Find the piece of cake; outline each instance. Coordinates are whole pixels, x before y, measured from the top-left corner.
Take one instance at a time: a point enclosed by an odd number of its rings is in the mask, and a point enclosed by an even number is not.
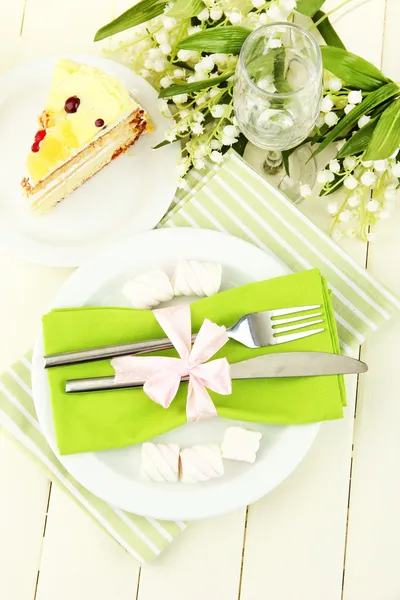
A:
[[[116,78],[90,66],[65,59],[59,59],[55,65],[51,87],[43,112],[39,118],[39,126],[26,162],[26,174],[21,183],[25,194],[30,201],[32,209],[38,213],[46,212],[120,154],[128,149],[148,128],[148,119],[143,108],[137,104],[128,91]]]

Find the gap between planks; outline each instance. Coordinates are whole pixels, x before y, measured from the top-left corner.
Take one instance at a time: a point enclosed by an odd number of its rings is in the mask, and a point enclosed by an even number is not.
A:
[[[22,37],[24,24],[25,18],[26,8],[27,4],[27,0],[23,0],[22,12],[21,19],[21,24],[19,34],[20,37]]]
[[[385,0],[384,10],[383,17],[383,27],[382,44],[382,48],[380,60],[380,66],[382,70],[384,57],[385,41],[385,35],[387,18],[388,8],[388,0]]]
[[[349,516],[350,512],[351,492],[352,481],[353,463],[353,458],[355,442],[355,428],[357,409],[357,403],[359,394],[360,382],[360,375],[358,375],[357,380],[355,396],[354,416],[353,421],[353,440],[351,452],[349,475],[348,497],[346,517],[346,522],[344,542],[343,565],[342,577],[341,592],[341,600],[344,600],[344,594],[345,574],[347,551],[348,532],[349,526]],[[361,349],[360,349],[358,358],[361,359]],[[368,245],[367,247],[367,255],[368,253]]]
[[[345,540],[343,562],[342,583],[341,600],[344,600],[345,572],[346,568],[347,548],[349,524],[350,512],[352,479],[353,467],[353,459],[355,443],[357,409],[357,407],[360,390],[360,375],[358,375],[357,380],[355,401],[353,425],[353,439],[351,456],[349,478],[348,499],[346,521]],[[366,247],[366,254],[364,268],[368,270],[368,263],[370,246],[370,242],[367,242]],[[362,361],[362,347],[361,345],[358,358]],[[385,15],[386,17],[387,0],[385,0]],[[384,41],[383,40],[382,47],[382,57],[383,55]],[[385,27],[385,20],[384,22],[384,29]]]
[[[244,524],[243,539],[242,546],[242,550],[240,570],[239,578],[238,593],[238,600],[242,599],[241,598],[241,593],[243,573],[244,565],[245,551],[247,535],[247,530],[249,511],[249,506],[246,507],[246,508]]]
[[[138,574],[137,583],[137,587],[136,591],[135,600],[139,600],[140,583],[142,567],[140,566],[139,565]]]
[[[49,488],[47,500],[46,509],[43,527],[42,542],[40,551],[39,562],[39,566],[37,574],[35,587],[33,600],[36,600],[37,598],[38,587],[39,583],[40,571],[44,541],[45,536],[46,532],[47,522],[50,504],[51,495],[52,489],[52,482],[50,479],[49,484]]]

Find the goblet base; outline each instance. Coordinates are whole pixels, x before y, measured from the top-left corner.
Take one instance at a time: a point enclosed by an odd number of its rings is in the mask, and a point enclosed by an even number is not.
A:
[[[246,146],[244,154],[244,159],[273,186],[278,189],[290,200],[295,204],[300,203],[303,199],[300,192],[300,187],[305,184],[311,188],[314,186],[316,178],[316,163],[309,145],[304,145],[294,151],[289,158],[289,175],[287,175],[284,167],[281,153],[276,151],[267,151],[256,146],[250,142]]]

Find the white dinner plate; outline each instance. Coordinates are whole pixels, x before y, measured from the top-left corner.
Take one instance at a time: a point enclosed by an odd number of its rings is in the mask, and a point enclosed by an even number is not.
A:
[[[62,55],[94,66],[116,77],[130,90],[137,101],[147,110],[154,125],[154,132],[145,135],[127,152],[113,161],[46,214],[36,216],[30,209],[28,200],[24,197],[20,183],[25,171],[25,161],[37,129],[37,118],[43,110],[57,56],[24,65],[7,73],[0,78],[0,247],[27,260],[53,266],[77,266],[111,242],[136,233],[152,229],[166,212],[174,196],[178,178],[177,174],[178,144],[171,144],[156,150],[151,149],[164,139],[164,134],[171,126],[171,119],[161,115],[157,105],[157,92],[148,83],[125,66],[103,58],[80,55]]]
[[[120,449],[60,456],[56,446],[48,379],[43,364],[43,339],[41,334],[36,343],[33,359],[32,378],[34,401],[40,424],[53,450],[66,469],[87,489],[113,505],[137,514],[163,519],[191,520],[210,517],[236,509],[257,500],[281,483],[301,461],[312,444],[319,429],[319,424],[295,426],[264,425],[255,423],[245,424],[250,429],[261,431],[263,435],[256,462],[251,464],[225,460],[225,476],[203,483],[195,484],[142,482],[139,477],[141,444]],[[161,268],[170,275],[179,258],[220,262],[223,268],[222,290],[252,282],[287,274],[289,270],[276,257],[234,237],[212,231],[174,228],[145,233],[120,242],[76,271],[67,281],[54,300],[52,307],[75,307],[85,305],[128,305],[121,292],[122,285],[134,276],[151,268]],[[207,443],[221,443],[227,425],[240,425],[241,422],[218,418],[184,425],[158,437],[153,441],[178,443],[182,447]]]

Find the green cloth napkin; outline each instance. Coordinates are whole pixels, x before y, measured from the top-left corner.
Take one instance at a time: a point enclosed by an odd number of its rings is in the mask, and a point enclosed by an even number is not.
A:
[[[110,375],[114,372],[108,360],[48,369],[57,442],[61,454],[117,448],[141,442],[184,424],[186,419],[187,384],[181,384],[177,396],[169,408],[165,409],[148,398],[141,388],[87,393],[70,395],[65,393],[65,380]],[[269,353],[291,351],[316,351],[341,353],[328,288],[319,271],[315,269],[235,288],[198,301],[191,304],[192,330],[196,333],[206,317],[219,324],[231,326],[245,313],[293,306],[319,304],[323,307],[325,331],[313,336],[268,348],[250,349],[231,339],[214,357],[226,356],[231,363]],[[342,418],[345,394],[342,376],[325,377],[241,380],[233,381],[233,394],[226,397],[210,392],[219,414],[228,418],[266,423],[295,424]],[[85,307],[54,310],[43,316],[45,351],[49,354],[106,345],[164,337],[165,335],[151,311],[112,307]],[[176,356],[176,351],[172,350],[159,353]]]

